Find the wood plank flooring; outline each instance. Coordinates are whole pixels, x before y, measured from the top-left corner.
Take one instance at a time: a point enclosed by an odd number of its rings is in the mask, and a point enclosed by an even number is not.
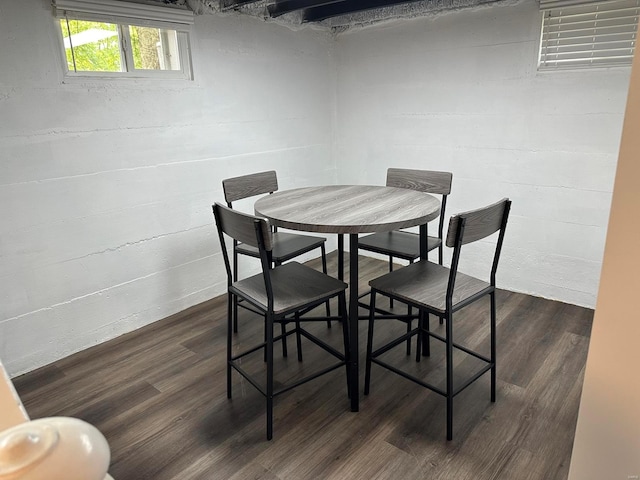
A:
[[[110,471],[116,480],[262,479],[267,480],[337,479],[548,480],[567,478],[593,314],[592,310],[506,291],[498,291],[498,402],[491,404],[488,373],[454,399],[454,441],[446,442],[444,398],[374,365],[370,395],[362,398],[359,413],[349,412],[344,368],[287,392],[275,400],[274,440],[266,442],[264,398],[236,373],[233,400],[226,399],[225,362],[226,298],[218,297],[142,329],[97,346],[13,380],[31,418],[61,415],[79,417],[97,426],[105,435],[113,452]],[[457,341],[475,348],[488,349],[488,297],[457,313],[453,329]],[[280,347],[276,348],[278,383],[307,374],[326,357],[309,342],[303,342],[304,362],[297,363],[294,340],[291,336],[288,358],[282,359]],[[403,346],[387,354],[388,359],[434,379],[443,376],[443,348],[433,341],[432,356],[418,364],[404,354]],[[259,340],[262,335],[262,320],[243,310],[240,319],[240,330],[234,341],[237,348]],[[362,291],[368,279],[386,272],[387,263],[361,256]],[[317,324],[311,328],[329,343],[340,346],[340,327]],[[385,322],[375,331],[381,341],[405,327],[398,322]],[[259,372],[264,366],[260,352],[246,361],[246,369]],[[465,355],[456,358],[456,368],[462,375],[475,367]],[[365,353],[366,325],[364,321],[360,324],[361,360]],[[330,254],[329,271],[336,272],[336,253]],[[432,319],[432,329],[443,329]]]

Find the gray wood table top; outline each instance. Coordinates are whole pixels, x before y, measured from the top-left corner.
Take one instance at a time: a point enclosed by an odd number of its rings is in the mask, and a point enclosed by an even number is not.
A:
[[[432,195],[408,189],[382,186],[356,185],[335,185],[302,188],[277,192],[259,199],[255,204],[255,211],[257,215],[268,218],[274,225],[295,230],[326,233],[351,234],[387,231],[424,224],[437,217],[439,213],[440,201]]]

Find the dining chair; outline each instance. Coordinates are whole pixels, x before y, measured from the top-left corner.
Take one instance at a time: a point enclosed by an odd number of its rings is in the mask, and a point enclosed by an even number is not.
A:
[[[266,397],[267,440],[273,439],[273,405],[274,397],[342,366],[346,366],[347,386],[349,382],[348,361],[349,356],[348,327],[345,291],[348,284],[323,273],[294,261],[273,266],[274,235],[267,220],[236,211],[217,202],[213,208],[228,280],[227,370],[227,397],[232,398],[232,370],[236,370]],[[273,349],[274,342],[296,333],[298,360],[302,361],[301,340],[303,336],[335,357],[337,361],[313,373],[291,383],[274,388],[274,372]],[[249,303],[265,318],[265,341],[239,353],[233,353],[233,305],[238,297]],[[305,318],[304,314],[335,297],[338,298],[342,329],[343,353],[337,350],[302,327],[302,322],[324,321],[325,318]],[[242,244],[256,248],[263,268],[261,273],[236,281],[233,275],[225,240],[225,235]],[[264,387],[243,368],[243,360],[248,354],[264,349],[266,365],[266,383]],[[276,337],[273,332],[275,323],[295,323],[295,328]]]
[[[453,422],[453,398],[487,371],[491,371],[491,402],[496,401],[496,321],[495,278],[511,203],[507,198],[481,209],[458,214],[450,218],[446,242],[447,247],[453,248],[451,268],[424,260],[408,265],[370,281],[371,292],[364,393],[369,395],[371,380],[371,364],[375,363],[447,398],[447,439],[452,440]],[[416,361],[420,362],[422,356],[421,347],[425,349],[424,356],[430,356],[429,339],[432,337],[445,343],[445,388],[424,381],[382,360],[380,356],[413,336],[418,336]],[[488,357],[453,341],[453,313],[485,296],[490,295],[490,353]],[[418,308],[418,327],[373,350],[374,324],[382,318],[374,316],[377,293]],[[493,256],[489,282],[459,272],[458,267],[463,246],[482,239],[499,231]],[[454,388],[453,375],[453,354],[454,348],[483,361],[483,367]],[[429,330],[429,313],[445,319],[444,336]]]
[[[411,189],[427,193],[441,195],[441,204],[437,236],[427,236],[427,252],[438,248],[438,263],[442,265],[443,257],[442,236],[447,197],[451,192],[452,173],[448,172],[393,168],[388,168],[387,173],[386,186],[391,187]],[[361,249],[389,256],[389,271],[393,271],[393,258],[398,258],[409,261],[411,263],[420,258],[420,238],[418,233],[397,230],[389,232],[379,232],[359,238],[357,246]]]
[[[441,203],[437,235],[427,237],[427,253],[438,248],[438,262],[441,266],[443,262],[443,249],[442,238],[447,197],[450,193],[453,173],[449,172],[411,169],[389,168],[387,172],[386,187],[405,188],[441,196]],[[400,230],[388,232],[380,232],[362,237],[357,241],[359,249],[385,255],[389,257],[389,272],[393,271],[394,265],[394,257],[409,261],[410,264],[420,258],[420,237],[418,233]],[[411,331],[411,318],[410,315],[407,319],[407,331]],[[408,340],[407,345],[407,354],[411,353],[411,346]],[[389,306],[393,309],[393,299],[389,299]],[[441,317],[440,323],[444,323]],[[361,305],[367,307],[366,303]]]
[[[279,265],[303,254],[321,248],[322,271],[327,274],[327,265],[325,245],[326,238],[285,232],[279,232],[273,225],[273,247],[271,256],[275,265]],[[229,208],[233,208],[233,202],[260,195],[274,192],[278,190],[277,176],[275,171],[267,171],[225,179],[222,183],[226,203]],[[254,247],[234,240],[233,247],[233,271],[234,281],[238,281],[238,255],[245,255],[250,257],[259,258],[259,251]],[[233,329],[237,334],[238,328],[238,305],[237,301],[234,305],[233,322]],[[330,309],[329,302],[326,302],[326,316],[330,317]],[[327,326],[331,326],[330,321]]]

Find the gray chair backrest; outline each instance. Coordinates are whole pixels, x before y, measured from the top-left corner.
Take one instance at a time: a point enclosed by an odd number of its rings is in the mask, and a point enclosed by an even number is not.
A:
[[[484,238],[500,230],[506,223],[506,219],[505,215],[508,215],[509,209],[511,203],[509,199],[505,198],[498,202],[482,208],[462,213],[452,216],[449,223],[449,227],[446,239],[446,245],[454,248],[459,230],[464,220],[464,229],[462,233],[461,245],[467,244]]]
[[[448,172],[421,170],[410,169],[388,168],[387,175],[386,185],[392,187],[410,189],[428,193],[447,195],[451,192],[452,173]]]
[[[254,247],[259,248],[256,226],[256,222],[261,230],[264,243],[264,248],[267,252],[272,250],[272,236],[268,222],[266,219],[247,214],[234,210],[216,202],[213,208],[219,231],[240,242]]]
[[[225,199],[228,204],[235,201],[262,194],[274,192],[278,190],[277,176],[275,171],[267,171],[263,172],[226,179],[222,181],[223,188]]]

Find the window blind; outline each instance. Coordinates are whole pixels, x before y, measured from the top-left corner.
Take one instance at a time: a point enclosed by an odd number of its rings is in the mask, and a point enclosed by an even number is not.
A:
[[[601,66],[630,65],[634,54],[637,26],[640,13],[640,0],[617,0],[604,2],[576,4],[571,0],[541,0],[541,8],[543,12],[539,62],[539,70]]]
[[[111,21],[115,23],[125,22],[136,24],[169,24],[179,29],[194,23],[194,15],[192,11],[187,9],[165,6],[160,6],[129,2],[118,0],[53,0],[54,14],[58,17],[70,17],[79,19]]]

